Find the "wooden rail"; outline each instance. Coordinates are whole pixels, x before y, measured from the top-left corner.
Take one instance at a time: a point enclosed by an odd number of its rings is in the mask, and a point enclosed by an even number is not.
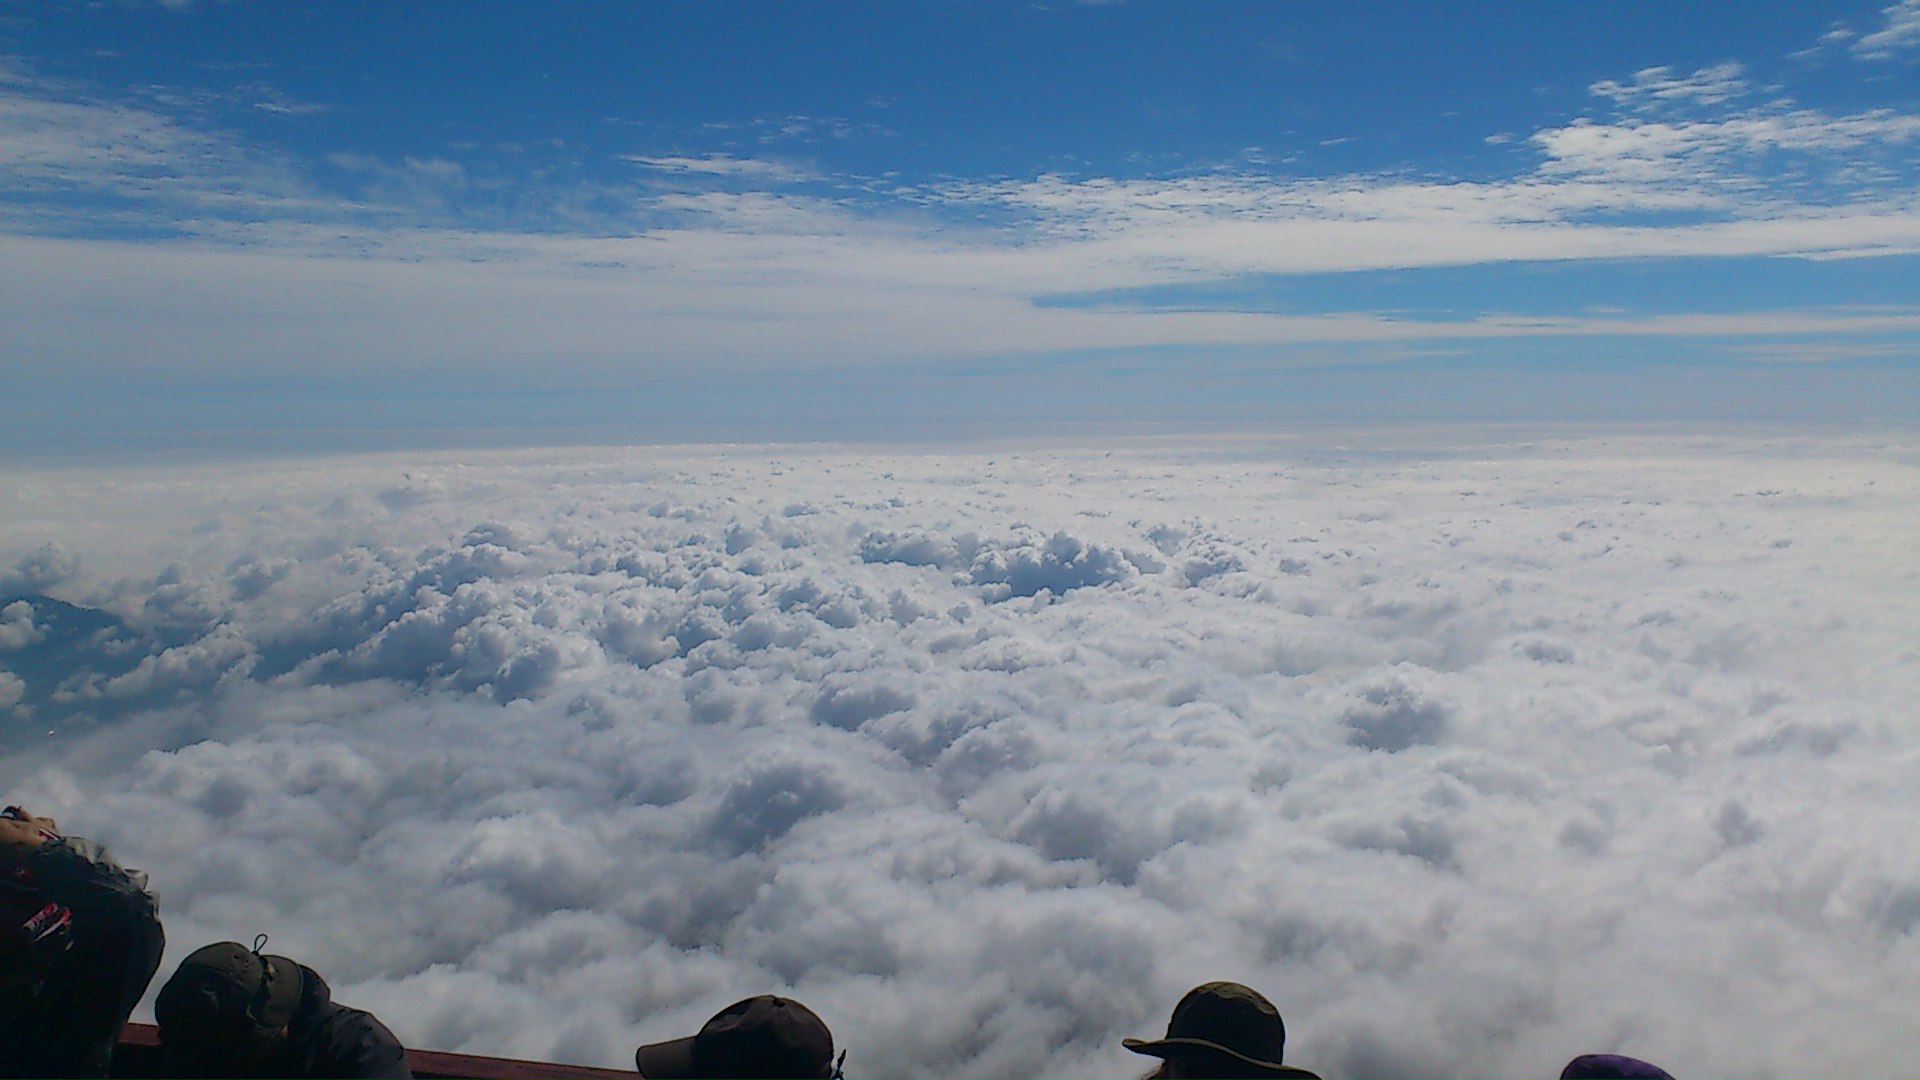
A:
[[[640,1074],[631,1071],[437,1051],[408,1049],[406,1055],[415,1078],[470,1078],[474,1080],[537,1080],[541,1078],[563,1078],[567,1080],[638,1080]],[[127,1078],[156,1078],[161,1076],[157,1027],[147,1024],[129,1023],[123,1029],[114,1053],[111,1076]]]

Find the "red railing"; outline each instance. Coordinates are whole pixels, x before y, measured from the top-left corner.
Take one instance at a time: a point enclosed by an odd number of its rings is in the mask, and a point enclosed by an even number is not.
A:
[[[410,1068],[416,1078],[472,1078],[476,1080],[537,1080],[541,1078],[565,1078],[569,1080],[638,1079],[638,1072],[447,1052],[409,1049],[407,1053]],[[129,1023],[124,1028],[116,1046],[112,1068],[113,1077],[152,1078],[160,1076],[157,1027],[147,1024]]]

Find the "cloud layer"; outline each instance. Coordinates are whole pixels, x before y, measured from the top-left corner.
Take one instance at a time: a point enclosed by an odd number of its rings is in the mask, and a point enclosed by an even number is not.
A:
[[[430,384],[455,371],[487,376],[496,395],[534,358],[570,389],[713,371],[901,368],[1078,350],[1265,349],[1282,363],[1326,363],[1325,345],[1376,343],[1362,363],[1423,343],[1559,338],[1759,339],[1813,354],[1837,339],[1857,358],[1892,339],[1906,345],[1920,322],[1913,304],[1775,306],[1762,317],[1588,310],[1572,292],[1550,316],[1516,320],[1497,296],[1462,287],[1445,315],[1405,310],[1339,285],[1351,272],[1578,263],[1628,272],[1637,260],[1890,258],[1889,276],[1920,250],[1912,161],[1920,120],[1897,95],[1878,108],[1804,103],[1730,59],[1694,70],[1654,66],[1591,84],[1587,110],[1544,115],[1531,130],[1482,132],[1465,145],[1494,161],[1467,171],[1439,162],[1317,174],[1268,165],[1260,154],[1158,174],[1012,171],[974,178],[870,173],[788,160],[763,144],[693,152],[613,152],[589,175],[569,160],[514,166],[436,146],[433,152],[296,157],[214,123],[193,97],[156,86],[119,99],[0,57],[0,272],[10,332],[0,367],[51,405],[121,380],[189,388],[271,385],[308,394],[308,378],[365,388],[371,369]],[[1886,8],[1883,27],[1849,37],[1863,80],[1912,43],[1913,4]],[[1278,278],[1312,278],[1331,288],[1310,311],[1290,307]],[[1059,302],[1158,289],[1182,289],[1183,304]]]
[[[415,1045],[618,1065],[638,1042],[688,1033],[726,1001],[775,988],[809,1001],[837,1031],[855,1075],[1122,1075],[1141,1066],[1117,1041],[1158,1031],[1179,992],[1206,978],[1237,978],[1266,990],[1289,1018],[1291,1059],[1328,1074],[1539,1075],[1590,1049],[1644,1054],[1683,1074],[1898,1074],[1920,1051],[1905,1006],[1919,989],[1920,866],[1909,836],[1920,589],[1905,551],[1920,492],[1911,446],[1862,438],[1600,440],[1368,449],[1359,435],[1343,450],[1279,441],[908,455],[817,450],[639,450],[314,462],[265,468],[25,473],[0,476],[0,680],[4,790],[153,873],[176,959],[202,942],[266,931]]]

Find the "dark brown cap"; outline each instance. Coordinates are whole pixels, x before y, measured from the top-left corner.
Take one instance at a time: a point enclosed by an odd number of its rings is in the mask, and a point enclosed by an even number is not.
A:
[[[834,1072],[832,1036],[824,1022],[802,1003],[786,998],[765,994],[732,1004],[708,1021],[697,1035],[638,1047],[635,1056],[636,1069],[648,1080],[671,1078],[829,1078]]]
[[[1281,1064],[1286,1036],[1283,1022],[1276,1008],[1265,997],[1243,984],[1222,981],[1203,984],[1188,992],[1174,1008],[1165,1038],[1154,1040],[1124,1039],[1122,1045],[1135,1053],[1164,1058],[1195,1049],[1224,1055],[1271,1076],[1305,1077],[1313,1074]]]

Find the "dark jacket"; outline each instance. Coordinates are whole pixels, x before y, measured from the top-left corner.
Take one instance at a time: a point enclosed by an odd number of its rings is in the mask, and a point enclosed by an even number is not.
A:
[[[138,1003],[160,962],[165,940],[153,897],[146,890],[146,875],[120,867],[101,846],[80,838],[53,838],[22,861],[41,897],[71,909],[71,947],[35,983],[0,991],[0,1077],[107,1077],[112,1048],[133,1007]]]
[[[329,985],[316,973],[302,964],[303,989],[300,1003],[288,1026],[285,1042],[268,1058],[253,1069],[249,1075],[278,1078],[411,1078],[405,1050],[391,1031],[372,1014],[332,1002]]]

